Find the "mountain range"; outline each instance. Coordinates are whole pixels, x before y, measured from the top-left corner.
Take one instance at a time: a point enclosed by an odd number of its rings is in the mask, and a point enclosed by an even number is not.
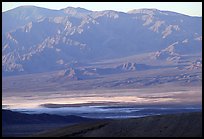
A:
[[[132,10],[126,13],[122,12],[109,10],[101,11],[92,11],[81,8],[68,7],[60,10],[53,10],[32,6],[22,6],[2,13],[2,70],[3,76],[26,74],[30,74],[62,70],[58,75],[67,76],[72,79],[86,78],[93,78],[98,75],[129,72],[159,68],[166,66],[174,66],[180,69],[201,69],[202,65],[202,17],[193,17],[169,11],[162,11],[155,9],[140,9]],[[127,59],[132,56],[137,58],[132,61],[127,60],[114,65],[102,64],[105,61],[115,60],[114,63],[123,59]]]

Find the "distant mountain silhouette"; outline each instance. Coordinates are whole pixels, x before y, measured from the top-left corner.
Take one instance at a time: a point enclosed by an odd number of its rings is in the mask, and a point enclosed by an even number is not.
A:
[[[63,116],[47,114],[28,114],[16,112],[8,110],[6,110],[2,109],[2,124],[5,125],[25,124],[46,124],[63,123],[77,123],[85,121],[90,121],[94,119],[85,118],[78,116],[71,115],[67,116]]]

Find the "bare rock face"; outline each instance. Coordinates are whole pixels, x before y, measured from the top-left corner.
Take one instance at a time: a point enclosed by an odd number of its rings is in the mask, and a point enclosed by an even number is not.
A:
[[[67,69],[60,71],[57,76],[59,78],[61,78],[69,80],[78,80],[78,77],[76,76],[80,76],[76,74],[76,70],[72,68],[67,68]]]
[[[200,69],[201,71],[202,67],[202,59],[197,59],[199,60],[194,61],[188,66],[184,67],[189,70]]]
[[[123,65],[122,69],[125,70],[131,71],[136,70],[136,63],[128,63],[130,62],[123,64]]]
[[[197,44],[199,43],[198,40],[191,40],[185,39],[182,41],[177,41],[171,44],[164,49],[156,52],[155,54],[155,58],[158,59],[163,60],[174,61],[178,62],[181,59],[182,55],[194,55],[201,56],[202,48]]]
[[[202,18],[186,16],[181,14],[167,11],[162,11],[155,9],[143,9],[133,10],[127,13],[109,10],[103,11],[91,11],[81,8],[68,7],[60,10],[52,10],[31,6],[23,6],[2,13],[2,63],[3,75],[11,75],[51,71],[66,68],[66,64],[70,63],[74,60],[87,63],[100,60],[107,59],[120,58],[132,55],[156,52],[156,58],[172,61],[179,61],[180,55],[187,54],[197,54],[201,55],[202,49]],[[135,70],[135,65],[132,63],[128,63],[123,65],[123,70]],[[71,71],[70,76],[78,73]]]

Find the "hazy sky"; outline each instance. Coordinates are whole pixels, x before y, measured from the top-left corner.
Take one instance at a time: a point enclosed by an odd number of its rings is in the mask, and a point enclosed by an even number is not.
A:
[[[26,5],[33,5],[41,7],[43,7],[51,9],[57,9],[57,10],[68,7],[68,6],[75,7],[79,7],[94,11],[107,10],[114,10],[119,11],[126,12],[133,9],[148,8],[155,8],[161,10],[165,10],[172,11],[176,12],[181,13],[192,16],[202,16],[202,2],[2,2],[2,12],[12,9],[19,6]]]

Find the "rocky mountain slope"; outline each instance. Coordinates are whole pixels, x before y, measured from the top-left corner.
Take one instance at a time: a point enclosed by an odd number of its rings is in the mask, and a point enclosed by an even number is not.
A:
[[[73,63],[81,63],[86,64],[106,59],[121,58],[128,56],[146,53],[153,53],[151,59],[167,61],[180,62],[185,61],[187,56],[195,56],[194,61],[190,60],[191,64],[195,61],[202,61],[202,17],[191,17],[189,16],[167,11],[160,11],[156,9],[145,9],[133,10],[126,13],[115,11],[91,11],[81,8],[75,8],[69,7],[59,10],[51,10],[43,8],[31,6],[22,6],[2,13],[2,24],[3,28],[2,33],[2,70],[3,75],[12,75],[32,73],[52,71],[62,69],[73,68]],[[134,70],[134,65],[123,65],[123,70]],[[142,65],[147,63],[138,63]]]

